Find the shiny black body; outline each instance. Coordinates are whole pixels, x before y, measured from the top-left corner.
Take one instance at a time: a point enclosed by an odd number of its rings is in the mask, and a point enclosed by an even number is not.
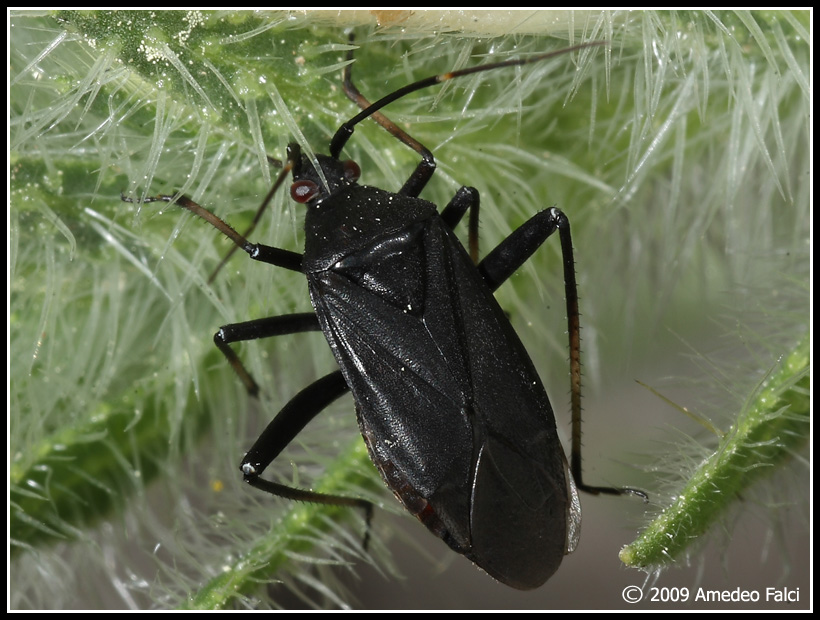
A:
[[[556,570],[574,537],[580,517],[574,487],[557,433],[549,400],[531,360],[475,264],[431,203],[352,184],[338,190],[307,211],[304,268],[316,314],[355,400],[359,425],[372,459],[385,481],[409,511],[449,545],[501,581],[522,589],[541,585]]]

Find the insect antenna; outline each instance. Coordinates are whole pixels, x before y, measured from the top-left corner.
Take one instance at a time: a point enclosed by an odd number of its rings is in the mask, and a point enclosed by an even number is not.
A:
[[[371,116],[393,135],[425,157],[425,152],[429,154],[429,151],[378,112],[381,108],[416,91],[460,77],[491,70],[537,63],[562,55],[590,47],[606,45],[608,41],[593,41],[521,59],[515,59],[471,67],[428,77],[402,87],[371,104],[353,87],[355,93],[348,92],[349,72],[345,71],[345,83],[347,95],[364,110],[340,126],[330,143],[330,155],[337,160],[345,145],[352,135],[357,124]],[[348,54],[348,59],[352,60],[353,49]],[[351,33],[350,38],[351,44],[354,38]]]

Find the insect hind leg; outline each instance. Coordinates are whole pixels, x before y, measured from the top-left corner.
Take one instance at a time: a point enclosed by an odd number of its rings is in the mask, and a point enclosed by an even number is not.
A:
[[[373,512],[373,503],[363,499],[316,492],[285,485],[261,478],[261,474],[304,428],[309,422],[334,401],[348,392],[349,388],[340,370],[336,371],[316,381],[293,397],[273,419],[243,458],[239,467],[243,474],[245,482],[256,488],[286,499],[338,506],[347,506],[362,509],[365,514],[366,531],[362,546],[366,549],[369,541],[371,519]]]
[[[487,285],[493,292],[502,284],[557,230],[560,238],[562,252],[569,339],[571,390],[572,440],[570,467],[577,488],[592,494],[635,495],[647,500],[647,495],[638,489],[591,486],[583,483],[581,451],[581,372],[580,349],[580,319],[575,266],[569,220],[561,210],[553,207],[538,213],[516,230],[503,241],[479,263],[478,269]]]

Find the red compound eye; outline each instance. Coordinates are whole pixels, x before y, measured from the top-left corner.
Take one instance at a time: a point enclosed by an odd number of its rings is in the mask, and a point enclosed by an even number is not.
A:
[[[351,160],[347,160],[343,163],[344,173],[345,179],[349,182],[355,182],[360,178],[361,174],[361,170],[358,164]]]
[[[302,180],[293,183],[291,187],[291,196],[295,202],[304,204],[308,202],[318,195],[319,189],[316,183],[308,180]]]

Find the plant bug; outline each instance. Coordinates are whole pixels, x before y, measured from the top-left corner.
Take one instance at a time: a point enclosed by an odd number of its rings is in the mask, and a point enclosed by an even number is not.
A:
[[[363,508],[369,524],[373,506],[366,500],[301,490],[261,478],[265,469],[314,417],[340,396],[352,392],[360,428],[372,459],[390,490],[428,529],[495,578],[513,588],[532,589],[542,585],[575,547],[581,530],[578,492],[646,495],[634,489],[589,486],[582,481],[580,446],[581,377],[578,298],[569,221],[557,207],[535,214],[481,260],[478,256],[478,191],[463,186],[443,210],[418,197],[437,167],[432,152],[380,113],[381,108],[417,90],[477,72],[529,64],[602,43],[593,42],[531,57],[467,68],[414,82],[371,104],[355,87],[351,76],[352,50],[343,77],[345,94],[363,110],[340,127],[330,142],[329,155],[319,155],[314,163],[291,143],[280,175],[262,203],[249,230],[242,235],[209,211],[182,195],[147,198],[179,204],[211,224],[255,260],[305,274],[314,312],[276,316],[223,326],[213,338],[252,395],[260,389],[232,349],[230,343],[321,329],[332,349],[340,368],[303,389],[278,413],[244,457],[239,468],[250,485],[284,498]],[[572,423],[572,450],[569,464],[559,441],[552,406],[529,355],[492,294],[557,230],[561,242],[569,334]],[[339,158],[356,125],[369,117],[421,156],[419,165],[397,193],[358,184],[359,165]],[[292,173],[291,197],[306,206],[304,254],[251,242],[247,238],[288,173]],[[462,246],[452,231],[469,210],[469,251]]]

